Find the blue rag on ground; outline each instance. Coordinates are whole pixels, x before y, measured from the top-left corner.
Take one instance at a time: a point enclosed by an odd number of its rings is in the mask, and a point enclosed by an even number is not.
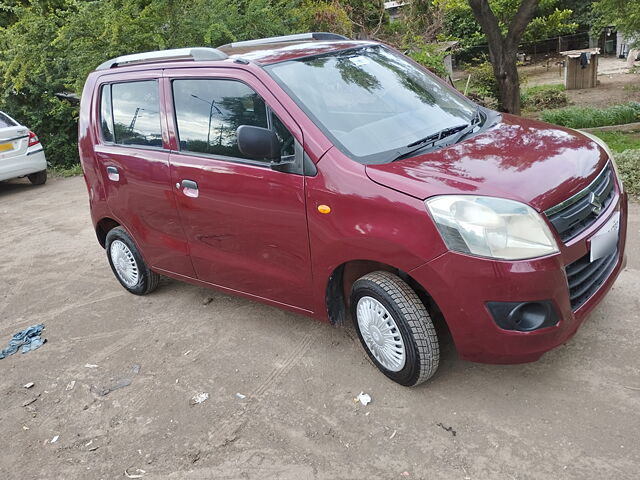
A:
[[[13,335],[7,347],[0,351],[0,360],[16,353],[21,346],[22,348],[22,353],[26,353],[30,351],[35,350],[42,346],[47,340],[41,338],[41,333],[44,328],[44,324],[38,324],[27,328]]]

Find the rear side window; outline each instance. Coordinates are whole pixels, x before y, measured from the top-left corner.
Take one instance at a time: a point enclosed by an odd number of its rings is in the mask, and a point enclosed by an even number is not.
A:
[[[17,126],[17,123],[16,123],[10,118],[5,114],[2,112],[0,112],[0,128],[5,128],[10,127]]]
[[[101,90],[101,118],[100,122],[101,126],[103,140],[107,142],[114,142],[113,129],[113,120],[111,98],[111,85],[104,85]]]
[[[113,141],[118,144],[162,147],[162,134],[161,127],[158,83],[153,79],[152,81],[144,81],[119,83],[111,85],[111,106],[113,121],[113,132],[105,131],[103,121],[103,134],[106,141],[111,133]],[[109,114],[109,105],[104,104],[106,96],[103,90],[102,115],[108,118]]]
[[[197,80],[174,80],[173,87],[176,117],[181,151],[185,151],[241,158],[247,158],[238,150],[236,132],[239,125],[250,125],[268,128],[266,104],[258,94],[245,84],[235,80],[219,80],[199,79]]]

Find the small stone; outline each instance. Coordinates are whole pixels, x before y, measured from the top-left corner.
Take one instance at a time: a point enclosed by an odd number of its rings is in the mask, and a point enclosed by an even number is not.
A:
[[[193,396],[190,400],[190,405],[195,405],[200,404],[204,402],[209,398],[209,394],[205,392],[203,392]]]

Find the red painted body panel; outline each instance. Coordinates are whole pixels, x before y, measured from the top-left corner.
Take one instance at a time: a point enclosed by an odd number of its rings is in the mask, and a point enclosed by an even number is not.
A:
[[[622,219],[627,217],[627,199],[626,194],[579,240],[569,249],[564,249],[560,254],[536,260],[512,262],[493,261],[449,252],[408,273],[428,290],[438,305],[447,321],[459,354],[467,360],[490,363],[516,363],[534,361],[547,351],[565,342],[573,335],[592,309],[599,303],[612,285],[625,264],[626,222],[622,222],[620,233],[619,259],[614,270],[603,286],[582,306],[573,313],[569,301],[568,288],[563,266],[588,253],[586,237],[590,237],[608,220],[615,209],[620,209]],[[518,332],[502,330],[496,325],[485,305],[487,301],[533,301],[551,299],[560,315],[559,325],[530,332]],[[464,292],[464,295],[452,295],[452,292]]]
[[[254,165],[211,156],[183,154],[177,151],[177,132],[171,100],[166,102],[171,148],[171,174],[174,185],[185,179],[195,181],[199,188],[199,197],[191,198],[176,190],[178,206],[190,247],[192,260],[198,280],[254,295],[307,310],[311,310],[311,267],[304,192],[304,177],[271,170],[267,164]],[[299,142],[303,142],[302,131],[267,88],[253,75],[245,71],[220,68],[216,69],[199,69],[197,78],[235,79],[246,83],[266,101]],[[194,78],[194,70],[174,70],[166,72],[164,83],[165,96],[171,99],[171,81],[175,79]]]
[[[572,130],[505,114],[502,121],[488,130],[465,141],[431,153],[388,164],[367,166],[367,173],[372,180],[423,199],[436,194],[464,193],[469,194],[495,196],[524,202],[541,211],[565,200],[585,187],[602,169],[608,160],[606,154],[590,139]]]
[[[352,161],[335,148],[328,151],[318,164],[318,176],[307,178],[307,197],[310,241],[314,274],[314,291],[316,296],[315,311],[325,314],[325,293],[328,279],[333,271],[342,264],[352,260],[369,260],[393,266],[404,271],[408,271],[445,252],[446,248],[428,214],[422,201],[373,183],[366,177],[365,166]],[[317,207],[320,203],[331,206],[331,214],[325,215],[318,212]]]
[[[197,279],[306,309],[310,307],[311,267],[304,195],[304,177],[284,174],[262,167],[187,155],[171,154],[172,175],[176,182],[186,179],[197,182],[200,194],[196,199],[181,194],[177,195],[180,215],[184,223]]]
[[[365,166],[345,157],[257,63],[242,64],[230,59],[217,62],[171,62],[153,67],[138,65],[91,73],[86,83],[80,110],[79,145],[94,225],[111,218],[131,233],[150,267],[163,274],[200,285],[214,287],[328,321],[326,297],[329,278],[342,264],[359,260],[379,263],[407,273],[431,295],[446,318],[460,354],[466,359],[500,363],[530,361],[569,338],[613,283],[623,265],[626,227],[627,198],[622,192],[593,225],[565,245],[560,244],[561,253],[540,259],[510,262],[478,258],[448,251],[422,201],[433,195],[468,193],[504,197],[524,202],[541,211],[566,199],[586,186],[606,164],[606,155],[595,143],[573,131],[507,115],[488,131],[445,149],[385,165]],[[282,120],[318,168],[315,177],[287,174],[256,165],[207,156],[179,153],[169,80],[177,78],[232,78],[242,80],[259,93]],[[145,149],[102,144],[99,133],[98,92],[102,82],[160,78],[162,106],[163,149]],[[617,209],[621,211],[620,259],[611,277],[577,312],[570,309],[564,266],[587,254],[589,239]],[[522,301],[551,299],[562,319],[557,326],[531,332],[515,332],[498,329],[485,307],[486,301]],[[306,42],[233,51],[229,53],[266,64],[360,44],[356,42]],[[199,198],[186,197],[175,184],[186,178],[198,182]],[[115,185],[105,177],[106,165],[119,166],[123,181]],[[320,214],[318,205],[330,205],[331,214]]]

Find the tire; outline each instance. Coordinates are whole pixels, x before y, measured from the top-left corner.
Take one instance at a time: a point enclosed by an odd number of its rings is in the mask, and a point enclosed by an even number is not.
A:
[[[46,183],[47,179],[47,170],[43,170],[29,175],[27,177],[31,183],[31,184],[36,185],[42,185]]]
[[[131,293],[138,295],[145,295],[152,292],[157,288],[160,276],[148,268],[134,242],[127,232],[121,227],[116,227],[109,231],[106,237],[106,252],[109,263],[114,274],[122,286]]]
[[[414,290],[398,276],[386,271],[376,271],[363,276],[354,283],[351,294],[351,312],[353,321],[362,345],[370,358],[380,371],[392,380],[404,386],[414,386],[426,381],[436,372],[439,362],[440,351],[437,335],[430,315]]]

